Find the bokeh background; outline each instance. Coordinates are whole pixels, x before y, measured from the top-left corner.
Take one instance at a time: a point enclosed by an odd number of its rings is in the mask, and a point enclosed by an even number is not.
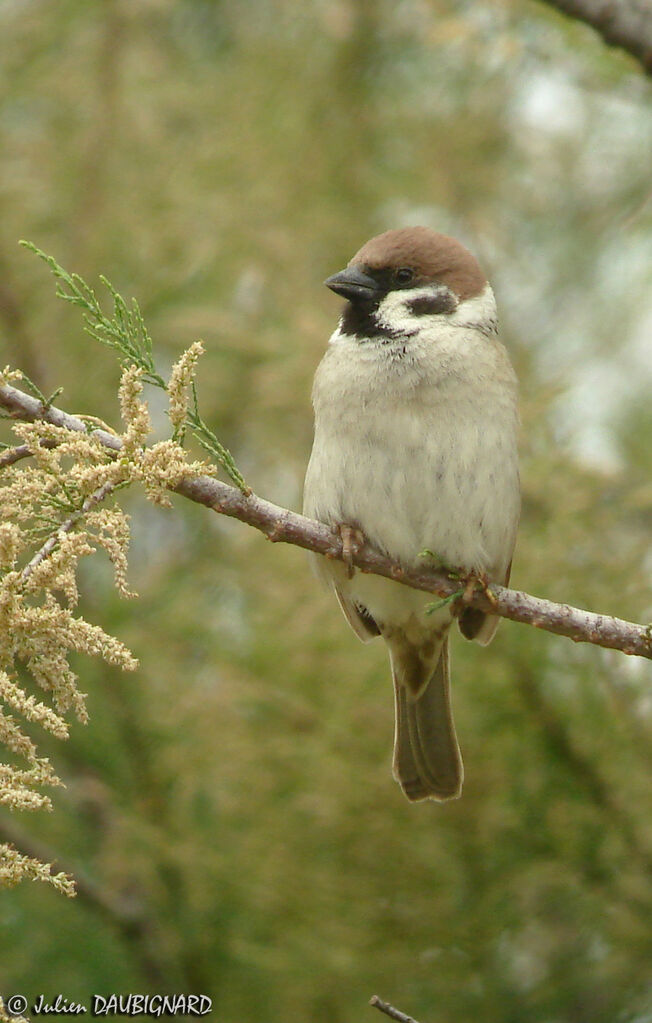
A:
[[[45,267],[16,243],[27,237],[94,283],[101,272],[142,304],[163,374],[192,339],[206,342],[199,383],[202,410],[259,495],[297,509],[311,441],[310,380],[338,313],[338,300],[321,285],[372,233],[417,222],[457,235],[477,254],[495,284],[504,335],[522,382],[524,511],[512,583],[531,592],[639,621],[650,620],[652,474],[652,121],[650,85],[631,58],[608,51],[591,31],[530,0],[58,0],[1,0],[0,5],[0,361],[22,367],[46,392],[63,384],[62,406],[117,422],[115,359],[85,336],[75,311],[56,301]],[[100,554],[85,570],[83,612],[128,643],[141,662],[138,674],[125,676],[85,658],[78,664],[92,719],[64,744],[43,744],[66,783],[52,815],[1,818],[81,878],[76,901],[27,882],[0,897],[0,991],[88,1001],[92,992],[204,992],[221,1022],[301,1020],[333,1023],[372,1018],[365,1002],[376,992],[425,1023],[652,1020],[650,664],[505,622],[488,651],[454,640],[454,700],[467,777],[463,798],[452,805],[408,805],[390,776],[393,700],[384,649],[359,645],[297,548],[273,546],[252,530],[177,499],[167,513],[134,496],[131,583],[141,599],[119,602]]]

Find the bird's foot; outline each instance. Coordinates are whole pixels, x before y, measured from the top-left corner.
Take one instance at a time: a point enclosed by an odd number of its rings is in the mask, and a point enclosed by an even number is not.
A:
[[[465,585],[464,592],[462,596],[462,605],[468,605],[471,601],[472,597],[475,592],[482,591],[492,605],[496,606],[496,598],[490,588],[490,582],[486,572],[469,572],[464,574],[460,577]]]
[[[355,570],[353,562],[354,555],[358,553],[365,543],[365,537],[361,530],[348,524],[342,523],[337,526],[335,531],[338,533],[341,541],[341,556],[347,570],[347,574],[348,578],[352,578]]]

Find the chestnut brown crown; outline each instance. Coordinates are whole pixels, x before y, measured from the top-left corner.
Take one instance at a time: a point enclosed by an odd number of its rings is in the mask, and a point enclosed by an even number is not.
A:
[[[378,272],[399,271],[404,268],[412,270],[414,275],[409,286],[435,282],[444,284],[462,301],[480,294],[488,282],[473,255],[458,240],[425,227],[417,226],[387,231],[371,239],[353,256],[348,266],[373,275]]]

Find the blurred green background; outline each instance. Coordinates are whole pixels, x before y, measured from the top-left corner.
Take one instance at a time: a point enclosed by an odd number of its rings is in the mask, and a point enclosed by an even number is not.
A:
[[[419,222],[458,236],[480,257],[497,292],[503,332],[522,382],[524,512],[512,582],[531,592],[639,621],[650,620],[652,242],[652,119],[649,84],[629,58],[606,50],[593,33],[528,0],[101,0],[3,0],[0,4],[0,361],[22,367],[47,391],[64,384],[60,405],[117,423],[115,359],[85,336],[75,312],[55,300],[46,270],[16,242],[28,238],[94,283],[101,272],[141,303],[164,372],[196,336],[207,344],[199,381],[202,410],[259,495],[297,509],[311,442],[310,380],[338,314],[339,303],[321,284],[374,232]],[[384,648],[360,645],[296,548],[269,545],[249,528],[178,500],[167,513],[134,496],[131,583],[141,599],[120,603],[101,555],[85,567],[83,612],[128,643],[141,662],[138,674],[125,676],[85,658],[78,664],[92,719],[65,744],[43,743],[68,788],[55,792],[54,815],[3,817],[85,881],[76,901],[30,883],[0,895],[0,991],[89,1001],[91,992],[203,992],[213,997],[215,1019],[341,1023],[373,1017],[365,1002],[375,992],[425,1023],[652,1020],[650,664],[505,622],[488,651],[454,639],[454,699],[467,779],[460,802],[410,806],[390,777],[393,701]],[[154,394],[155,419],[163,431],[166,419]]]

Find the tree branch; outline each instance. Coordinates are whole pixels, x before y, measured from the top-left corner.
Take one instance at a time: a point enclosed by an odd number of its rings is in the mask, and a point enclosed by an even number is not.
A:
[[[21,581],[26,581],[36,568],[51,552],[58,544],[62,536],[70,532],[78,521],[96,505],[102,502],[115,488],[115,483],[108,481],[87,497],[80,508],[71,514],[45,542],[21,572]]]
[[[142,905],[133,898],[123,898],[106,890],[77,865],[61,864],[61,858],[51,849],[34,839],[8,819],[0,819],[0,842],[5,842],[20,850],[24,854],[43,863],[56,864],[60,869],[74,879],[75,893],[79,900],[120,933],[133,948],[134,956],[140,964],[147,979],[155,986],[165,983],[167,974],[165,963],[161,963],[148,946],[150,934],[154,929],[153,923],[146,917]]]
[[[637,60],[648,75],[652,75],[652,6],[649,0],[544,0],[547,4],[556,8],[570,17],[584,22],[600,34],[605,43],[625,50]]]
[[[370,1000],[369,1005],[374,1007],[399,1023],[418,1023],[414,1018],[397,1009],[389,1003],[385,1002],[375,994]]]
[[[652,874],[652,849],[644,834],[639,835],[637,827],[629,813],[629,808],[619,797],[601,773],[597,762],[588,756],[574,741],[566,719],[557,713],[553,704],[548,700],[527,663],[523,661],[514,673],[517,690],[554,754],[555,761],[565,766],[593,802],[615,828],[620,838],[627,847],[629,860],[637,861],[646,875]],[[649,914],[650,900],[638,900],[627,891],[623,891],[623,898],[639,912]]]
[[[0,453],[0,469],[11,465],[24,458],[32,456],[33,452],[29,445],[23,444],[17,446],[8,448]],[[41,446],[48,448],[52,448],[56,446],[55,442],[51,441],[41,441]]]
[[[465,593],[463,600],[466,605],[572,639],[652,659],[652,625],[642,625],[557,603],[491,583],[489,596],[483,589]],[[342,539],[327,526],[219,481],[207,476],[183,480],[174,490],[179,495],[257,528],[271,541],[290,543],[330,558],[343,560]],[[379,575],[443,598],[451,597],[459,591],[460,582],[428,566],[406,568],[392,561],[367,543],[352,553],[353,564],[361,571]],[[0,405],[18,419],[41,420],[76,431],[89,432],[115,453],[121,449],[121,441],[117,436],[101,429],[90,430],[84,421],[53,406],[46,407],[37,399],[7,384],[0,387]]]

